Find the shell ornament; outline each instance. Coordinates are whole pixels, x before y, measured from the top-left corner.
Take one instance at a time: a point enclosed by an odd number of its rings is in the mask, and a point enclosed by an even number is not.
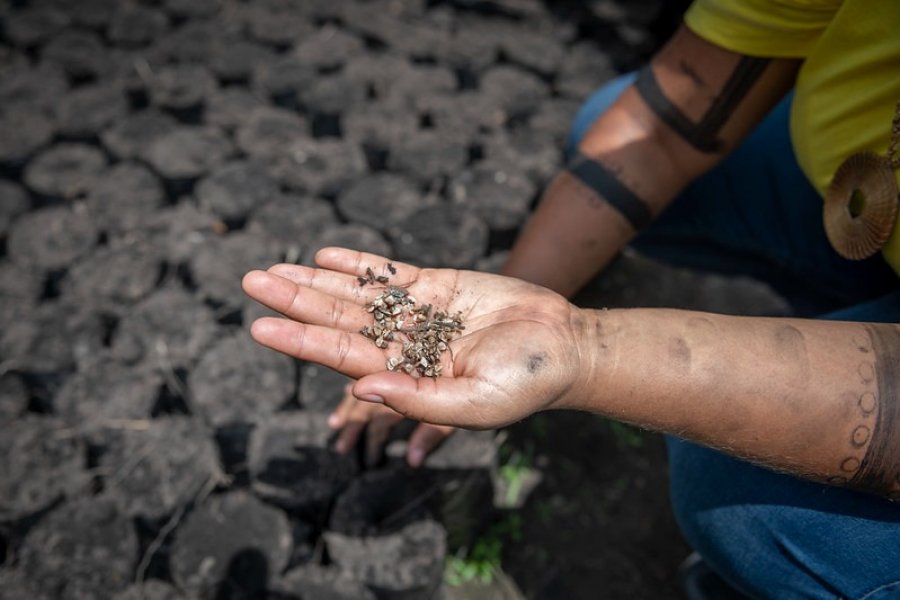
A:
[[[885,157],[869,152],[862,152],[851,155],[839,166],[825,195],[823,216],[826,235],[831,245],[840,256],[852,260],[862,260],[875,254],[886,244],[894,229],[900,195],[894,170],[900,167],[898,152],[900,145],[900,100],[896,104],[891,130],[891,137]]]
[[[862,260],[875,254],[884,246],[893,231],[898,207],[898,188],[890,160],[870,152],[863,152],[852,155],[840,165],[825,195],[824,214],[824,225],[828,240],[839,255],[850,260]]]

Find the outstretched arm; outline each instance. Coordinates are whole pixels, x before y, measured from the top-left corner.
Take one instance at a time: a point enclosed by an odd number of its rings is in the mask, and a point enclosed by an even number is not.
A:
[[[580,310],[549,290],[511,278],[454,270],[421,269],[396,263],[395,283],[404,283],[412,295],[443,310],[463,313],[466,329],[443,357],[444,377],[420,378],[385,370],[385,360],[399,351],[394,343],[382,350],[357,331],[372,320],[365,306],[379,291],[357,283],[357,276],[388,263],[385,258],[334,248],[318,252],[319,270],[287,264],[248,274],[243,284],[250,295],[289,318],[257,320],[251,332],[260,343],[302,359],[318,362],[358,379],[352,391],[358,399],[384,404],[404,415],[426,422],[475,428],[499,427],[544,409],[567,408],[586,410],[678,435],[785,472],[836,485],[847,485],[896,499],[900,498],[900,362],[900,329],[893,325],[722,316],[695,312],[647,309],[608,311]]]

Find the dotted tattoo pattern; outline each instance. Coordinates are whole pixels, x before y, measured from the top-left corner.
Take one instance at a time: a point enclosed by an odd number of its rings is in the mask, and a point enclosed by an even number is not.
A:
[[[900,329],[893,327],[879,327],[867,326],[864,332],[853,337],[852,341],[861,358],[856,370],[860,391],[854,395],[856,404],[852,408],[859,423],[853,429],[848,442],[850,454],[843,458],[839,466],[840,474],[829,478],[829,483],[853,487],[882,494],[895,501],[900,500],[900,404],[897,400],[897,394],[900,387]]]

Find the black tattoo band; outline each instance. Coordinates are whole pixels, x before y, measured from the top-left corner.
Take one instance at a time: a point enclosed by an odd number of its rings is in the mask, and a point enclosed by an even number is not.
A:
[[[871,370],[870,381],[877,382],[877,394],[866,400],[860,397],[859,406],[865,415],[877,410],[873,430],[860,431],[859,426],[853,435],[853,439],[863,439],[862,445],[871,440],[859,467],[850,481],[851,485],[872,491],[881,491],[893,500],[900,500],[900,492],[894,488],[894,481],[900,482],[900,419],[900,403],[896,400],[898,392],[900,349],[900,334],[894,329],[885,330],[874,327],[868,327],[875,359],[874,367],[864,362]],[[862,369],[858,369],[863,380]]]
[[[649,64],[640,70],[635,85],[637,92],[659,118],[699,151],[707,153],[720,152],[724,144],[718,135],[721,128],[733,112],[735,108],[762,74],[771,59],[744,56],[740,59],[733,72],[699,123],[695,123],[667,98],[660,87]]]
[[[575,155],[569,162],[568,169],[570,173],[595,192],[604,200],[626,218],[635,230],[640,230],[651,222],[652,216],[650,209],[640,198],[629,189],[612,173],[600,163],[576,151]]]

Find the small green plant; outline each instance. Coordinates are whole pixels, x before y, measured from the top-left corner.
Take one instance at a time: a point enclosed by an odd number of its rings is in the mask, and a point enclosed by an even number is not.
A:
[[[504,506],[513,508],[517,505],[525,483],[528,477],[534,470],[534,450],[533,445],[529,443],[524,451],[513,449],[504,463],[498,469],[498,474],[505,484]]]
[[[515,512],[494,524],[480,537],[476,541],[470,549],[462,548],[454,556],[448,557],[445,563],[444,579],[447,584],[453,586],[459,586],[475,581],[485,585],[491,584],[501,567],[503,546],[504,540],[519,541],[522,537],[522,525],[521,516]]]

